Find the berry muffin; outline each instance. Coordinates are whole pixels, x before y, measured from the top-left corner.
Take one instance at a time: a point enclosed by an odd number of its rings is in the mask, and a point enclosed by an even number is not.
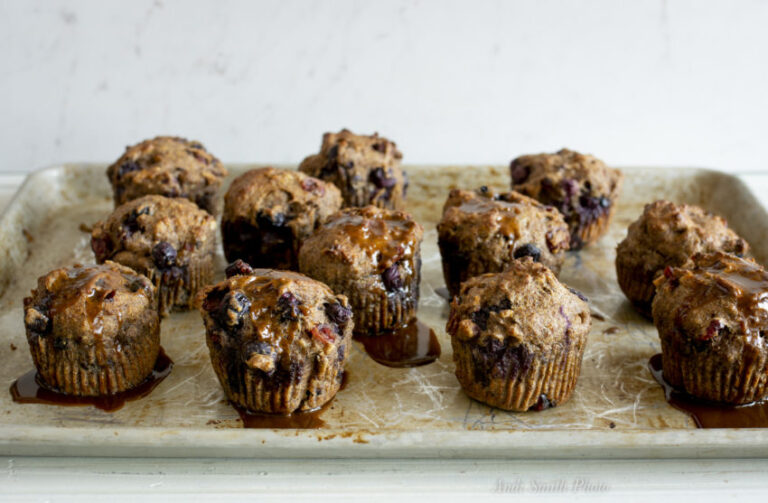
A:
[[[395,143],[375,134],[368,136],[352,134],[349,130],[344,129],[338,133],[324,133],[320,153],[306,157],[299,166],[299,170],[309,175],[335,184],[341,191],[344,201],[344,206],[362,207],[368,205],[392,209],[404,209],[408,182],[407,176],[400,166],[402,155],[397,149]]]
[[[203,209],[212,214],[216,214],[217,206],[216,195],[227,172],[218,159],[212,155],[198,142],[176,137],[160,136],[126,148],[126,152],[113,164],[108,167],[107,174],[113,189],[115,206],[143,196],[152,194],[189,199]]]
[[[680,390],[700,399],[736,405],[762,400],[768,396],[768,272],[754,261],[719,252],[708,254],[698,254],[682,267],[667,267],[656,281],[656,293],[652,305],[653,320],[658,330],[661,342],[663,375],[667,382]]]
[[[56,269],[40,278],[36,289],[24,300],[25,326],[32,358],[42,384],[55,391],[78,396],[104,396],[126,391],[142,383],[152,373],[159,351],[159,317],[156,307],[154,287],[145,277],[128,268],[111,262],[100,265]]]
[[[623,292],[643,315],[650,317],[652,300],[655,292],[654,279],[666,266],[679,267],[683,264],[694,254],[720,251],[742,256],[749,252],[748,244],[727,226],[725,219],[710,213],[697,206],[681,204],[677,205],[668,201],[660,200],[646,205],[642,215],[630,225],[625,239],[618,244],[615,262],[618,282]]]
[[[222,233],[225,256],[231,262],[240,259],[255,267],[297,270],[298,266],[298,251],[301,243],[311,235],[313,231],[331,215],[341,208],[342,201],[340,192],[335,186],[299,172],[267,168],[262,168],[246,172],[233,181],[224,198],[224,210],[222,220]]]
[[[516,411],[540,410],[562,404],[569,399],[580,373],[582,357],[591,323],[589,307],[583,296],[560,283],[550,269],[530,258],[513,261],[506,272],[476,276],[462,283],[460,293],[452,301],[446,330],[450,334],[457,377],[462,387],[470,397],[494,407]]]
[[[511,161],[510,169],[512,180],[512,189],[534,198],[546,205],[554,206],[562,213],[570,229],[571,241],[570,248],[575,251],[595,241],[607,231],[621,187],[623,176],[619,170],[609,168],[597,158],[565,149],[553,154],[524,155]]]
[[[354,324],[346,297],[335,294],[325,285],[297,273],[262,269],[251,270],[240,261],[239,267],[229,269],[230,278],[201,292],[201,311],[206,329],[206,339],[213,367],[227,397],[234,405],[251,412],[286,414],[317,409],[334,397],[341,384]]]
[[[92,232],[91,243],[97,262],[109,260],[123,264],[148,277],[157,289],[158,309],[164,316],[172,309],[190,309],[198,289],[212,282],[216,241],[216,222],[213,216],[186,199],[149,195],[130,201],[118,207],[106,220],[95,225]]]
[[[569,247],[570,234],[562,215],[554,208],[542,205],[535,200],[516,192],[496,193],[482,186],[478,191],[452,190],[444,206],[442,218],[437,227],[445,283],[452,295],[458,294],[460,283],[471,277],[485,273],[505,271],[512,261],[528,256],[548,267],[557,275],[564,260],[566,251]]]
[[[421,261],[420,246],[424,229],[407,213],[368,206],[363,208],[347,208],[337,213],[311,237],[306,240],[299,253],[299,266],[301,272],[328,285],[335,291],[348,297],[354,314],[356,333],[373,335],[381,331],[398,328],[409,321],[414,315],[418,305]]]

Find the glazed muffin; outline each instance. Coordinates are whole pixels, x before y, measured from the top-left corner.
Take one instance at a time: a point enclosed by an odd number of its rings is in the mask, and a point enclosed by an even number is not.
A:
[[[570,249],[577,250],[597,240],[607,231],[621,187],[623,176],[619,170],[609,168],[600,160],[590,155],[585,155],[565,149],[553,154],[526,155],[514,159],[510,166],[512,189],[523,193],[538,200],[543,204],[553,206],[562,213],[569,227],[571,236]]]
[[[471,398],[501,409],[517,411],[540,410],[562,404],[569,399],[580,373],[582,357],[591,323],[589,307],[582,295],[560,283],[550,269],[530,258],[511,262],[508,271],[472,277],[462,284],[459,294],[452,301],[446,330],[450,334],[457,377],[463,389]]]
[[[328,285],[335,291],[348,296],[355,318],[355,332],[361,334],[372,334],[400,327],[414,317],[418,304],[421,261],[420,246],[423,234],[423,228],[407,213],[368,206],[363,208],[347,208],[335,214],[304,243],[299,254],[299,266],[301,272]]]
[[[362,207],[368,205],[392,209],[402,209],[405,205],[405,199],[408,183],[407,176],[400,166],[402,155],[397,149],[395,143],[375,134],[368,136],[352,134],[347,128],[337,133],[324,133],[320,153],[306,157],[299,166],[299,170],[309,175],[335,184],[341,191],[345,206]]]
[[[677,205],[668,201],[660,200],[646,205],[642,215],[630,225],[625,239],[618,244],[615,262],[618,282],[623,292],[643,315],[650,317],[652,300],[655,292],[654,279],[666,266],[679,267],[683,264],[694,254],[720,251],[742,256],[749,252],[749,244],[728,227],[726,220],[699,207],[685,204]]]
[[[212,155],[198,142],[176,137],[160,136],[126,148],[125,153],[114,163],[108,167],[107,174],[113,189],[115,206],[151,194],[189,199],[203,209],[214,215],[217,210],[216,195],[227,172],[218,159]]]
[[[225,256],[230,263],[240,258],[254,267],[297,270],[298,266],[298,251],[300,246],[322,222],[341,208],[342,201],[340,192],[335,186],[299,172],[267,168],[262,168],[246,172],[233,181],[224,198],[224,210],[222,220],[222,233]]]
[[[158,310],[164,316],[172,309],[190,309],[198,289],[213,282],[216,238],[216,221],[211,215],[186,199],[149,195],[130,201],[118,207],[105,221],[97,223],[92,230],[91,245],[98,263],[110,260],[123,264],[148,277],[157,289]]]
[[[230,268],[228,279],[201,292],[201,310],[206,329],[206,339],[213,367],[227,397],[235,405],[248,411],[281,414],[317,409],[334,397],[341,384],[354,324],[347,300],[343,295],[336,295],[325,285],[297,273],[262,269],[252,270],[240,261],[238,268]]]
[[[142,383],[153,370],[159,351],[159,317],[156,307],[154,287],[145,277],[128,268],[111,262],[105,264],[56,269],[38,279],[37,287],[24,301],[24,321],[32,358],[42,384],[55,391],[77,396],[104,396],[126,391]]]
[[[516,192],[497,193],[483,187],[476,191],[452,190],[444,206],[442,218],[437,227],[439,245],[445,282],[452,295],[458,294],[460,283],[471,277],[485,273],[505,271],[512,261],[528,256],[548,267],[557,275],[564,260],[570,237],[568,228],[561,214],[554,208],[542,205],[535,200]]]
[[[697,398],[734,405],[744,404],[768,398],[768,320],[768,274],[763,267],[750,260],[719,252],[709,254],[698,254],[682,267],[667,267],[656,281],[656,293],[652,305],[653,318],[661,340],[663,376],[669,384]]]

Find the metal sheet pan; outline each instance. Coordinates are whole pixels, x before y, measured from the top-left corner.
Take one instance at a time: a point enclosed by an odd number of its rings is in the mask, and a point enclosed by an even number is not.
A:
[[[618,289],[613,265],[615,247],[646,202],[661,198],[701,205],[728,218],[731,225],[752,244],[757,259],[764,263],[768,257],[768,214],[740,179],[713,171],[694,169],[625,169],[626,182],[610,232],[595,245],[568,257],[560,279],[588,295],[595,318],[584,358],[580,380],[570,402],[543,412],[507,413],[470,400],[462,392],[454,376],[450,342],[444,331],[448,304],[433,291],[443,285],[435,226],[449,188],[485,185],[506,189],[508,181],[506,168],[490,166],[408,166],[411,181],[408,208],[424,226],[422,298],[418,317],[436,330],[443,349],[441,358],[432,365],[408,369],[392,369],[372,362],[357,343],[349,358],[349,383],[322,415],[325,427],[318,430],[245,430],[236,412],[228,404],[211,370],[199,312],[175,313],[162,323],[162,344],[176,364],[172,373],[151,395],[111,414],[89,407],[65,407],[15,404],[7,392],[0,393],[0,452],[9,455],[307,457],[537,457],[739,457],[768,455],[768,430],[698,430],[686,415],[668,406],[646,367],[649,357],[660,350],[655,328],[636,314]],[[0,324],[2,328],[0,381],[7,389],[15,379],[32,368],[23,329],[22,300],[42,274],[57,266],[93,262],[88,235],[79,229],[81,224],[90,225],[113,209],[103,165],[72,165],[51,168],[29,176],[0,220]],[[233,177],[255,165],[229,166]]]

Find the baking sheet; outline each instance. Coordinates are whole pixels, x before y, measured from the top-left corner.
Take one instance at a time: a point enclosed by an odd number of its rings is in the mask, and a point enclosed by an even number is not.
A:
[[[768,433],[762,430],[696,430],[691,418],[666,404],[662,391],[646,369],[649,357],[660,350],[655,328],[635,313],[618,289],[613,265],[615,247],[647,201],[663,198],[698,204],[727,217],[732,226],[752,244],[757,259],[765,263],[768,253],[768,219],[765,211],[739,179],[707,170],[626,169],[624,190],[610,232],[596,244],[578,253],[569,253],[560,280],[588,295],[594,318],[580,378],[570,402],[542,412],[510,413],[492,408],[466,398],[454,377],[450,342],[444,331],[448,308],[446,301],[433,292],[443,284],[435,229],[448,189],[456,187],[474,188],[481,184],[507,189],[507,168],[488,166],[410,166],[409,210],[424,226],[422,295],[418,317],[436,330],[443,350],[440,359],[431,365],[407,369],[386,368],[370,360],[357,342],[350,355],[348,384],[321,416],[326,426],[319,430],[246,430],[225,398],[210,366],[201,318],[198,312],[176,313],[162,322],[162,344],[175,363],[173,373],[148,397],[111,414],[89,407],[62,407],[13,403],[8,392],[0,393],[0,451],[6,454],[183,456],[438,456],[523,457],[768,455]],[[111,212],[112,203],[103,165],[67,165],[36,173],[27,180],[0,221],[0,324],[2,328],[0,381],[7,390],[13,381],[32,367],[23,328],[22,299],[34,287],[37,277],[58,266],[93,262],[89,235],[79,230],[81,224],[89,225]],[[231,177],[256,166],[230,166]]]

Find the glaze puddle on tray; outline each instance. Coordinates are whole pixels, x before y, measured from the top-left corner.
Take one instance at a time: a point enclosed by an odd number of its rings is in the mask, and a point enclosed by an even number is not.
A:
[[[764,401],[746,405],[738,406],[721,405],[699,400],[677,390],[664,380],[662,369],[662,354],[656,354],[649,360],[649,368],[653,376],[663,388],[667,402],[673,407],[690,415],[699,428],[768,428],[768,402]]]
[[[126,402],[137,400],[147,396],[171,373],[173,363],[161,347],[152,373],[139,385],[127,391],[112,395],[91,397],[69,395],[51,390],[40,383],[36,370],[32,370],[19,378],[11,385],[10,392],[14,402],[25,404],[40,404],[66,406],[86,406],[91,405],[107,412],[115,412],[124,406]]]
[[[389,367],[415,367],[429,364],[435,361],[441,354],[441,347],[433,330],[429,327],[416,319],[412,319],[406,325],[395,330],[382,332],[375,335],[357,335],[353,338],[362,343],[367,354],[376,362]]]

